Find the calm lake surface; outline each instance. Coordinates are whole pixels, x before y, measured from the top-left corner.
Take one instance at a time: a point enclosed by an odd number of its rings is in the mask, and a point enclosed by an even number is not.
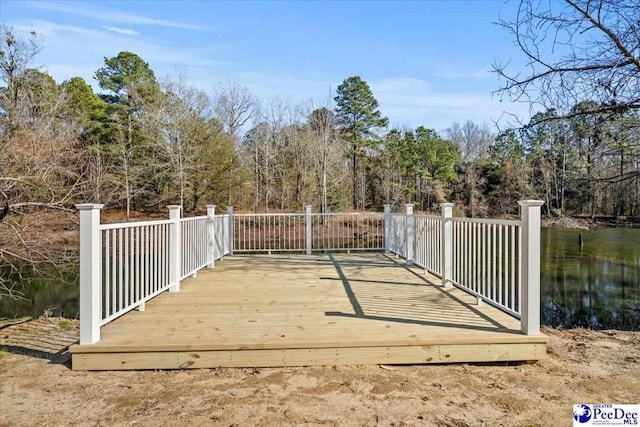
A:
[[[640,330],[640,229],[620,228],[602,228],[588,231],[553,228],[544,228],[542,233],[541,286],[541,310],[543,323],[552,326],[571,327],[575,326]],[[65,276],[65,283],[34,276],[25,293],[26,301],[0,300],[0,317],[39,316],[47,309],[53,314],[72,318],[78,316],[79,293],[76,272],[70,271]],[[580,232],[583,238],[583,247],[578,244]]]

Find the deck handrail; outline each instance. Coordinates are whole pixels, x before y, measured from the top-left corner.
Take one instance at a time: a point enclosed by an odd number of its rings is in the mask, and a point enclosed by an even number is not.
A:
[[[542,200],[520,200],[519,204],[521,211],[521,220],[507,220],[453,217],[453,203],[442,203],[440,216],[414,214],[412,205],[406,205],[404,213],[390,213],[390,207],[385,204],[385,217],[389,224],[385,226],[386,250],[405,259],[408,265],[414,264],[439,277],[444,288],[456,287],[476,297],[478,304],[485,302],[521,320],[521,332],[530,335],[540,334],[540,223]]]
[[[100,224],[101,204],[81,204],[76,206],[80,212],[80,315],[81,323],[80,344],[92,344],[99,341],[101,326],[134,309],[144,310],[146,302],[165,291],[176,292],[180,290],[180,281],[205,267],[214,267],[214,262],[230,252],[229,237],[229,215],[215,215],[215,206],[208,204],[206,216],[181,218],[181,206],[169,205],[169,219]]]
[[[439,277],[444,288],[457,287],[476,297],[478,304],[486,302],[521,320],[521,331],[530,335],[538,334],[540,326],[540,208],[543,202],[534,200],[518,201],[521,208],[520,221],[453,217],[453,203],[441,203],[441,216],[414,214],[414,205],[407,204],[403,213],[391,213],[391,205],[384,205],[384,212],[312,213],[311,206],[306,206],[304,213],[234,214],[233,207],[228,206],[226,215],[215,215],[215,205],[207,205],[207,216],[181,218],[182,206],[169,205],[169,219],[111,224],[100,224],[101,204],[79,204],[80,221],[80,344],[92,344],[100,340],[100,327],[133,309],[144,310],[146,302],[165,291],[176,292],[180,290],[180,282],[190,276],[195,277],[200,269],[213,267],[216,260],[235,252],[267,252],[280,251],[312,253],[316,251],[384,251],[405,258],[407,265],[416,265]]]

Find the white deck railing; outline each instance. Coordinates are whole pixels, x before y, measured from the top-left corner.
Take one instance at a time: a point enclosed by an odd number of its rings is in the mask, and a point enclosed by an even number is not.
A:
[[[305,234],[305,214],[235,214],[233,218],[234,222],[234,252],[251,252],[256,253],[263,252],[267,253],[278,252],[302,252],[306,251]]]
[[[491,303],[519,318],[519,285],[520,281],[518,263],[519,258],[521,221],[504,221],[461,218],[452,218],[452,240],[453,262],[451,279],[454,285],[461,287],[481,299]]]
[[[215,215],[215,206],[207,206],[207,216],[180,218],[181,206],[170,206],[169,220],[150,221],[116,224],[100,224],[100,211],[103,205],[85,204],[77,206],[80,211],[80,296],[81,344],[93,344],[99,340],[100,326],[135,308],[143,310],[145,302],[164,291],[180,291],[180,281],[189,276],[195,276],[200,269],[214,266],[214,261],[234,252],[275,252],[352,251],[383,250],[405,258],[408,265],[416,265],[440,277],[444,288],[457,287],[475,296],[479,304],[484,301],[520,319],[522,332],[529,334],[539,334],[540,254],[540,201],[521,201],[521,219],[517,221],[460,218],[452,217],[452,203],[442,203],[442,215],[413,215],[413,205],[407,205],[404,213],[391,213],[389,205],[385,205],[384,213],[347,213],[313,214],[309,205],[303,214],[234,214],[231,206],[225,215]]]
[[[234,227],[233,252],[265,253],[280,252],[353,251],[384,250],[384,215],[380,213],[359,212],[355,213],[330,213],[324,214],[312,213],[308,206],[303,214],[276,213],[270,214],[233,214]]]
[[[170,216],[168,220],[147,221],[111,224],[100,224],[100,211],[102,205],[84,204],[78,206],[80,213],[80,298],[81,344],[94,343],[99,340],[99,327],[134,309],[144,310],[145,303],[164,291],[178,291],[182,280],[190,275],[194,276],[201,268],[213,266],[214,261],[229,253],[229,215],[215,215],[215,206],[207,206],[207,216],[180,219],[181,206],[169,206]]]

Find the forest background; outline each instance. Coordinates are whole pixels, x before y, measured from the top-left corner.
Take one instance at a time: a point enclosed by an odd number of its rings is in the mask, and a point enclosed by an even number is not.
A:
[[[542,199],[546,216],[609,216],[620,218],[640,216],[640,7],[632,1],[566,1],[561,8],[540,9],[540,1],[522,1],[516,19],[500,22],[530,61],[525,71],[514,71],[499,62],[493,68],[502,81],[498,94],[540,106],[528,122],[501,129],[462,118],[440,133],[429,127],[429,122],[415,128],[392,128],[366,80],[356,75],[345,78],[330,99],[295,104],[279,99],[259,99],[241,82],[224,83],[208,93],[190,86],[184,74],[161,80],[141,56],[127,50],[106,58],[94,73],[97,91],[79,76],[59,83],[33,63],[41,48],[36,31],[28,37],[19,37],[11,27],[0,28],[0,202],[4,207],[0,229],[0,260],[6,267],[0,277],[1,293],[12,295],[4,276],[20,270],[20,265],[66,264],[76,262],[73,238],[66,248],[53,236],[76,228],[75,203],[105,203],[105,211],[122,212],[123,219],[166,213],[167,204],[181,204],[186,214],[202,211],[204,204],[233,205],[237,210],[254,212],[299,211],[309,203],[315,211],[378,210],[388,202],[398,211],[404,203],[414,203],[418,211],[436,211],[440,202],[456,202],[457,215],[480,217],[517,215],[517,199]],[[563,44],[562,54],[551,59],[543,53],[548,43]],[[553,42],[541,35],[556,34]]]

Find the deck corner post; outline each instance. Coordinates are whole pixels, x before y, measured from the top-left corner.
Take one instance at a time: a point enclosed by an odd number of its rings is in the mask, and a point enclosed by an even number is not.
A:
[[[405,229],[406,233],[406,237],[405,241],[406,247],[406,265],[414,265],[415,231],[414,204],[406,204],[406,225]]]
[[[391,204],[384,204],[384,253],[390,253],[391,229]]]
[[[540,331],[540,253],[541,207],[545,202],[537,200],[522,200],[518,202],[521,208],[521,214],[522,228],[520,244],[520,276],[521,280],[520,299],[521,331],[528,335],[538,335]]]
[[[169,218],[171,222],[169,244],[169,258],[169,265],[170,283],[169,292],[178,292],[180,289],[181,263],[182,254],[181,245],[181,225],[180,220],[182,205],[169,205]]]
[[[305,205],[305,230],[306,252],[307,256],[312,254],[312,205]]]
[[[441,251],[442,249],[441,260],[442,264],[441,269],[442,285],[446,288],[450,288],[453,286],[452,279],[452,258],[453,254],[452,235],[452,225],[453,209],[454,203],[442,203],[440,204],[442,216],[442,242]]]
[[[79,276],[80,286],[80,345],[89,345],[94,344],[100,340],[100,325],[102,315],[101,311],[102,305],[101,290],[102,248],[100,226],[100,211],[104,204],[77,204],[76,207],[79,211],[80,227],[79,226],[80,238],[79,246],[80,256]]]
[[[206,267],[209,268],[214,268],[215,264],[215,227],[214,223],[215,211],[216,205],[206,205],[207,213],[207,253],[209,260],[209,262]]]
[[[234,207],[232,206],[227,206],[227,213],[229,217],[228,243],[229,253],[230,256],[233,256],[234,246]]]

